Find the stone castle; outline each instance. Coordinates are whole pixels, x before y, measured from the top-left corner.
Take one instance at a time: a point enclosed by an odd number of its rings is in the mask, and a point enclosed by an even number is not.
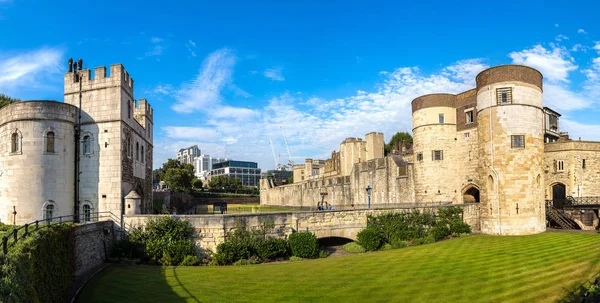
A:
[[[476,202],[479,207],[479,224],[473,229],[488,234],[516,235],[540,233],[546,229],[546,200],[562,201],[568,196],[580,198],[600,195],[600,142],[570,140],[566,134],[559,132],[559,114],[543,105],[542,73],[527,66],[507,65],[486,69],[476,76],[476,88],[457,94],[434,94],[418,97],[412,101],[413,137],[413,148],[383,156],[383,134],[369,133],[364,140],[348,138],[340,146],[340,152],[332,152],[332,158],[324,161],[307,159],[305,165],[294,166],[294,184],[272,188],[267,181],[261,183],[261,204],[314,207],[323,199],[337,209],[367,205],[368,198],[367,187],[372,188],[370,193],[371,205],[376,207],[394,204],[423,205],[438,203],[464,204]],[[598,226],[598,210],[585,212],[594,225]]]
[[[152,190],[153,110],[145,99],[134,100],[134,82],[121,63],[112,65],[108,76],[106,67],[95,67],[93,79],[89,69],[74,68],[70,59],[69,70],[64,76],[64,102],[48,101],[29,101],[10,104],[0,109],[0,219],[2,223],[23,224],[37,220],[55,218],[62,216],[77,215],[80,221],[94,221],[94,213],[109,212],[115,215],[141,213],[151,204]],[[79,138],[75,135],[80,121]],[[79,189],[79,200],[75,198]],[[79,172],[75,171],[78,164]]]

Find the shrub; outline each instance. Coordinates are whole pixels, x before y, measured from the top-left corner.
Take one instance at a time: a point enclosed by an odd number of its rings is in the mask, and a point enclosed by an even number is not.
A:
[[[409,242],[404,240],[402,240],[399,238],[393,238],[391,243],[390,243],[393,249],[404,248],[409,246]]]
[[[436,241],[434,237],[432,236],[434,235],[427,235],[427,236],[423,238],[423,240],[422,244],[428,244],[435,243]]]
[[[309,232],[297,232],[290,235],[289,240],[291,250],[293,256],[304,258],[315,258],[318,256],[319,252],[317,237],[313,234]]]
[[[297,261],[301,261],[305,259],[300,257],[295,256],[291,256],[289,260],[293,262]]]
[[[182,266],[196,266],[200,264],[200,262],[196,256],[194,255],[187,255],[180,264]]]
[[[357,240],[358,244],[365,248],[365,250],[370,251],[377,250],[382,244],[382,238],[377,229],[372,227],[368,227],[360,231],[357,235]]]
[[[26,238],[21,240],[11,247],[7,255],[0,255],[0,302],[62,302],[67,293],[69,285],[73,277],[74,269],[74,263],[72,259],[73,243],[73,230],[71,224],[57,224],[34,232]]]
[[[471,232],[471,227],[466,223],[462,221],[454,221],[456,222],[452,222],[450,229],[451,234],[457,236],[461,234],[470,234]]]
[[[416,246],[424,244],[425,239],[423,238],[417,238],[412,241],[411,246]]]
[[[436,242],[437,241],[441,240],[449,236],[450,234],[450,230],[446,225],[442,224],[437,224],[429,230],[429,235],[433,236]]]
[[[260,258],[264,260],[273,260],[283,258],[287,258],[290,254],[288,242],[284,239],[267,239],[269,240],[260,241],[257,245],[257,253]]]
[[[319,253],[319,258],[327,258],[330,254],[330,252],[326,250],[320,250]]]
[[[381,248],[382,251],[389,250],[393,249],[392,245],[388,243],[384,244]]]
[[[242,242],[237,242],[230,241],[219,244],[217,247],[217,253],[213,257],[217,265],[229,265],[234,263],[242,259],[248,259],[250,256],[250,252],[246,244]]]
[[[162,263],[166,265],[178,265],[186,255],[194,255],[195,245],[193,238],[194,230],[190,222],[171,216],[162,217],[150,219],[147,223],[145,229],[142,233],[132,235],[133,241],[139,241],[145,244],[145,252],[151,260],[158,263]]]
[[[366,250],[356,242],[352,242],[345,244],[343,247],[346,252],[351,253],[362,253],[366,252]]]

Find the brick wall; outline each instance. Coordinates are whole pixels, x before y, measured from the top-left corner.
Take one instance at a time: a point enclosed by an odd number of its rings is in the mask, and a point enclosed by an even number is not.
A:
[[[80,276],[102,264],[110,254],[114,245],[115,240],[113,226],[113,221],[105,221],[103,222],[99,222],[77,226],[75,229],[75,246],[74,250],[75,276]]]

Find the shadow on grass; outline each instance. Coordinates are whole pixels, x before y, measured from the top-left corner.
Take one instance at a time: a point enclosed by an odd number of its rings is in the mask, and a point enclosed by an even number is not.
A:
[[[169,269],[172,271],[173,275],[179,287],[180,287],[184,290],[183,291],[189,296],[186,298],[183,299],[192,299],[194,303],[195,302],[199,303],[201,302],[182,284],[178,276],[177,275],[176,267],[170,267]]]
[[[187,289],[182,286],[173,269],[173,273],[178,285],[170,285],[168,279],[167,274],[171,272],[161,266],[139,265],[132,265],[114,264],[97,275],[84,287],[82,292],[78,298],[77,302],[107,303],[128,302],[190,302],[185,300],[193,297],[194,302],[199,302],[196,298],[191,295]],[[173,290],[180,286],[190,297],[184,298]]]

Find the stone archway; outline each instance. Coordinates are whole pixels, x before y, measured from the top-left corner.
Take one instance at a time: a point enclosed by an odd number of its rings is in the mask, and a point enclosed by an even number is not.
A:
[[[566,202],[566,185],[562,183],[556,183],[551,186],[552,196],[553,206],[557,208],[563,208]]]
[[[478,203],[481,201],[480,198],[480,192],[478,187],[472,184],[469,184],[463,191],[463,203]]]

